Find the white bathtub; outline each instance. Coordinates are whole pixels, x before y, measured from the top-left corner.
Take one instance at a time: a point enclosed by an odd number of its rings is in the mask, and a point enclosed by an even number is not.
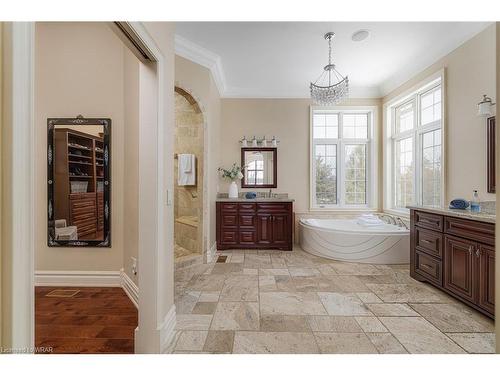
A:
[[[303,250],[314,255],[341,261],[377,264],[402,264],[409,263],[410,249],[410,230],[390,224],[385,224],[374,227],[369,227],[358,224],[356,219],[301,219],[299,224],[300,236],[300,244]]]

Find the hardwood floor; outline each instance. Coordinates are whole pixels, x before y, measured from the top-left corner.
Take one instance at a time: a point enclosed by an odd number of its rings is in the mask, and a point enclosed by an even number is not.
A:
[[[134,331],[137,326],[138,315],[135,307],[123,290],[117,287],[35,287],[35,342],[37,347],[52,347],[52,353],[134,353]],[[78,290],[79,292],[71,297],[46,296],[54,290]]]

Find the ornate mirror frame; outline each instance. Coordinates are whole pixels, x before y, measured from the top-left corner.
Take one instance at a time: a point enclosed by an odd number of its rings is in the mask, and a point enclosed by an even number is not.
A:
[[[487,120],[487,193],[496,193],[496,140],[495,117],[489,117]]]
[[[264,188],[277,188],[277,147],[241,147],[241,165],[245,167],[245,152],[250,151],[267,151],[273,153],[273,183],[271,184],[255,185],[251,184],[247,184],[244,177],[242,178],[241,183],[241,188],[257,188],[255,189]]]
[[[111,199],[110,201],[111,184],[111,119],[105,118],[85,118],[80,115],[75,118],[48,118],[47,121],[47,180],[48,202],[47,216],[48,222],[47,235],[48,247],[111,247]],[[103,155],[104,162],[103,171],[103,193],[104,197],[103,218],[103,240],[55,240],[54,216],[54,150],[54,129],[56,125],[76,125],[80,126],[91,125],[103,125],[103,144],[104,148]]]

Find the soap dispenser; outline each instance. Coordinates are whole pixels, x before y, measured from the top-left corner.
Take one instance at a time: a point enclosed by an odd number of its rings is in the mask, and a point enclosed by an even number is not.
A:
[[[480,202],[478,192],[477,190],[473,190],[473,195],[470,206],[471,208],[471,212],[475,212],[477,213],[481,211],[480,204]]]

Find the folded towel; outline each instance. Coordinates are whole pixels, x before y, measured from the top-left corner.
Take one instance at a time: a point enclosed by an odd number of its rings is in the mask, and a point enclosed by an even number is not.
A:
[[[191,154],[178,154],[178,186],[192,186],[196,184],[196,169],[195,165],[196,161],[195,155]]]
[[[191,160],[194,155],[190,154],[179,154],[178,156],[179,166],[179,170],[182,170],[183,173],[188,173],[192,172],[192,160]]]
[[[449,208],[452,209],[465,209],[469,207],[469,201],[460,198],[458,199],[453,199],[450,203]]]

